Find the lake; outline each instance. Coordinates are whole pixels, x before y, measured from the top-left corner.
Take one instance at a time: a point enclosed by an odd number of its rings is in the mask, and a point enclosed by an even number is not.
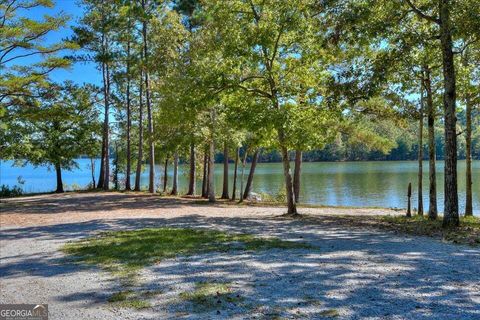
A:
[[[301,203],[341,206],[369,206],[405,208],[408,182],[412,182],[413,198],[412,205],[416,208],[417,200],[417,161],[380,161],[376,162],[326,162],[304,163],[302,167],[301,190]],[[12,161],[1,161],[0,166],[0,183],[12,186],[17,184],[18,177],[24,180],[23,189],[26,193],[54,191],[55,187],[55,172],[45,167],[34,168],[28,165],[24,167],[12,167]],[[282,171],[282,165],[278,163],[260,163],[256,171],[253,186],[253,192],[275,195],[283,192],[284,185]],[[78,159],[79,169],[63,172],[63,180],[67,189],[83,187],[91,182],[91,178],[88,159]],[[480,185],[479,181],[480,173],[480,161],[473,161],[473,203],[475,215],[480,215]],[[465,161],[459,161],[458,165],[459,183],[459,201],[461,213],[463,212],[465,197]],[[437,161],[437,170],[438,208],[443,212],[443,161]],[[186,192],[188,170],[187,166],[180,166],[179,181],[179,189],[181,193]],[[428,162],[424,162],[424,209],[428,211]],[[215,181],[217,194],[221,194],[223,165],[216,164],[215,171],[216,177]],[[142,173],[142,186],[146,189],[148,182],[148,170]],[[156,166],[157,177],[160,179],[163,172],[162,166]],[[233,179],[233,164],[230,164],[230,184]],[[172,166],[169,167],[169,186],[171,186]],[[198,179],[197,193],[201,191],[200,179]],[[99,165],[97,159],[96,172],[97,180]]]

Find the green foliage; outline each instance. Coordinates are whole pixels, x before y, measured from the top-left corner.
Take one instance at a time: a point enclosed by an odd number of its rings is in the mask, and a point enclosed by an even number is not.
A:
[[[23,194],[23,190],[20,187],[16,186],[10,187],[6,185],[2,184],[0,187],[0,198],[4,198],[20,196]]]
[[[80,87],[67,81],[63,86],[51,84],[52,90],[45,93],[37,99],[25,99],[21,106],[10,106],[5,117],[8,127],[1,139],[3,150],[2,157],[30,163],[36,166],[43,165],[58,165],[64,169],[70,169],[76,166],[74,159],[81,155],[88,155],[93,156],[97,154],[99,147],[98,134],[100,130],[99,115],[95,107],[95,87],[90,86]]]
[[[0,110],[19,102],[18,97],[33,97],[38,95],[38,91],[48,89],[47,75],[55,69],[68,67],[70,63],[68,59],[58,57],[57,53],[67,50],[77,49],[76,45],[70,42],[62,41],[51,44],[46,44],[45,37],[51,33],[65,27],[69,17],[65,15],[45,15],[40,19],[29,18],[24,14],[23,9],[46,8],[53,8],[53,0],[6,0],[0,2]]]

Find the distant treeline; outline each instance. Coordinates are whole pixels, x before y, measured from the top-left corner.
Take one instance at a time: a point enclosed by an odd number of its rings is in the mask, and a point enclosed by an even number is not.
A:
[[[387,161],[414,160],[418,160],[418,145],[406,135],[396,140],[396,146],[387,154],[377,150],[370,150],[361,144],[350,144],[347,142],[336,141],[327,145],[323,149],[307,151],[303,152],[303,161],[309,162],[330,161]],[[281,154],[276,150],[263,150],[258,161],[265,163],[276,162],[282,162]],[[437,160],[444,160],[444,145],[442,136],[437,135],[436,142],[437,147],[436,150]],[[472,158],[475,160],[480,160],[480,139],[477,138],[474,142],[472,150]],[[465,141],[460,137],[458,140],[458,159],[465,160]],[[423,155],[425,160],[428,160],[428,146],[424,145]],[[223,163],[223,154],[219,153],[216,156],[216,162]],[[294,152],[291,152],[291,159],[294,160]],[[250,155],[246,161],[251,162]]]

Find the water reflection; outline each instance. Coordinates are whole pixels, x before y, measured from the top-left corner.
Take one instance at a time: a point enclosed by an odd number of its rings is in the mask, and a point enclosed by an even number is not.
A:
[[[412,202],[415,207],[417,203],[416,185],[417,181],[417,161],[399,161],[397,162],[338,162],[304,163],[302,170],[301,191],[301,203],[348,206],[371,206],[404,208],[406,203],[406,194],[408,183],[412,182],[414,192]],[[12,185],[17,184],[17,177],[21,176],[25,181],[23,187],[26,192],[38,192],[51,191],[55,189],[55,173],[44,167],[35,168],[31,166],[21,167],[11,167],[12,161],[1,162],[0,173],[0,184]],[[281,163],[258,164],[253,185],[253,191],[259,193],[268,193],[274,195],[283,192],[284,186]],[[91,174],[88,166],[90,161],[86,159],[79,159],[79,169],[63,173],[64,183],[71,187],[73,184],[84,186],[91,182]],[[473,161],[473,192],[474,210],[476,214],[480,214],[480,184],[478,179],[480,175],[480,161]],[[465,200],[465,161],[459,161],[458,168],[458,184],[460,209],[462,213]],[[443,211],[443,162],[437,161],[437,186],[439,210]],[[179,177],[180,192],[185,193],[187,188],[188,166],[180,166]],[[428,211],[428,163],[424,163],[424,210]],[[222,164],[217,164],[215,170],[216,175],[215,182],[217,195],[221,193],[223,168]],[[146,189],[148,182],[148,172],[144,171],[141,180],[142,186]],[[158,182],[162,178],[163,168],[157,164],[156,169]],[[233,163],[230,167],[230,193],[232,189],[233,169]],[[201,191],[200,178],[197,182],[197,194]],[[172,168],[170,166],[169,177],[169,185],[171,185]],[[97,161],[97,177],[99,166]]]

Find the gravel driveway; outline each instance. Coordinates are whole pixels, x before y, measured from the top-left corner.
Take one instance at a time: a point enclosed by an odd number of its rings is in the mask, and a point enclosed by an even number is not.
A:
[[[340,319],[480,319],[480,249],[450,244],[423,237],[401,236],[384,231],[342,226],[335,222],[335,214],[365,214],[394,213],[378,209],[302,209],[312,217],[293,220],[278,216],[284,209],[259,207],[209,206],[187,200],[167,199],[139,195],[105,193],[89,194],[50,195],[11,200],[1,204],[0,269],[0,303],[49,303],[50,319],[281,319],[285,318],[318,319],[333,317]],[[64,243],[107,230],[131,229],[152,226],[168,226],[215,229],[278,237],[285,240],[303,241],[313,245],[315,249],[297,249],[248,252],[212,253],[166,260],[144,269],[139,277],[138,288],[157,292],[149,300],[152,307],[140,311],[116,307],[107,302],[108,297],[122,289],[121,284],[108,273],[94,268],[74,264],[58,250]],[[238,303],[221,304],[210,310],[196,310],[192,304],[179,298],[182,292],[189,292],[200,282],[227,282],[240,299]]]

